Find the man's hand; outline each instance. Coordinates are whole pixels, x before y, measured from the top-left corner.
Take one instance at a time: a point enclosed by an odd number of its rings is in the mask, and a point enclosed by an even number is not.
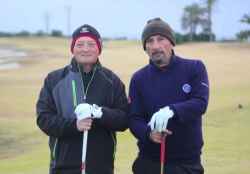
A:
[[[81,119],[91,118],[92,112],[92,105],[91,105],[87,103],[82,103],[78,105],[77,106],[74,112],[75,112],[76,116],[77,116],[77,120],[83,120]]]
[[[167,128],[168,120],[173,117],[174,113],[168,106],[166,107],[165,107],[159,110],[158,112],[154,113],[149,123],[148,124],[151,128],[151,130],[154,130],[158,132],[164,132]]]
[[[93,120],[90,118],[84,118],[86,119],[77,120],[77,127],[78,131],[80,131],[81,132],[90,130],[92,125]]]
[[[151,131],[150,136],[150,140],[156,143],[161,143],[163,137],[166,136],[173,134],[172,133],[172,131],[166,130],[164,130],[163,133],[154,131]]]
[[[82,132],[85,131],[90,130],[92,125],[92,121],[91,117],[92,113],[92,106],[90,104],[86,103],[82,103],[78,105],[77,106],[74,112],[75,112],[77,118],[77,122],[76,123],[78,131]]]
[[[82,132],[82,131],[86,131],[91,129],[92,124],[93,120],[91,120],[97,118],[97,119],[101,118],[103,114],[102,112],[102,108],[96,105],[95,104],[91,105],[87,103],[82,103],[78,105],[77,106],[74,112],[75,112],[77,119],[77,129]]]

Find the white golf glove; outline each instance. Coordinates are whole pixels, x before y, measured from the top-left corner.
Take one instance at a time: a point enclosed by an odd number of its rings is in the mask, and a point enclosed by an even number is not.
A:
[[[168,120],[173,117],[174,113],[168,106],[167,106],[154,113],[149,123],[148,124],[151,128],[151,130],[154,130],[158,132],[162,132],[167,129]]]
[[[92,107],[92,118],[95,118],[100,119],[102,116],[103,115],[102,108],[95,104],[93,104]]]
[[[76,115],[78,120],[86,119],[87,118],[91,118],[92,114],[92,105],[91,105],[87,103],[82,103],[78,105],[77,106],[74,112],[75,112]]]

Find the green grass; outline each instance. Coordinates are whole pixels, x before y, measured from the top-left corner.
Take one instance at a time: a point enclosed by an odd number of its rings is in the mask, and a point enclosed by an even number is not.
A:
[[[227,174],[240,173],[248,173],[249,171],[250,160],[249,153],[250,155],[249,141],[250,105],[249,86],[245,86],[239,87],[230,88],[226,89],[227,88],[220,89],[214,93],[214,97],[212,105],[210,111],[205,115],[204,124],[205,139],[204,156],[204,162],[207,167],[207,173],[223,173]],[[239,104],[243,105],[242,109],[237,108]]]
[[[250,76],[248,72],[250,61],[250,44],[203,44],[189,44],[176,47],[177,53],[191,57],[202,57],[208,69],[211,87],[211,93],[208,111],[204,117],[203,121],[204,139],[204,145],[202,158],[206,173],[219,174],[231,174],[235,173],[244,174],[249,174],[250,158],[250,141],[249,137],[250,127]],[[69,62],[69,43],[66,39],[44,38],[30,38],[26,39],[20,38],[0,38],[0,45],[12,45],[18,48],[26,50],[30,53],[25,61],[21,61],[23,66],[21,69],[0,71],[0,78],[0,169],[1,173],[10,174],[41,174],[48,173],[49,158],[48,145],[47,143],[48,137],[37,128],[35,120],[35,104],[44,78],[49,71],[61,67]],[[123,41],[105,43],[101,62],[116,72],[126,84],[127,88],[131,76],[134,71],[148,62],[148,60],[139,42]],[[120,174],[126,174],[131,173],[131,166],[137,154],[136,140],[128,131],[118,134],[118,146],[116,158],[116,172]],[[244,107],[241,109],[237,108],[240,103]]]

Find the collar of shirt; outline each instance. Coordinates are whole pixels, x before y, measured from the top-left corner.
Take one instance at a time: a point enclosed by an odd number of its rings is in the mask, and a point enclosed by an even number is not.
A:
[[[160,68],[158,67],[150,60],[150,64],[149,62],[150,68],[154,71],[160,72],[158,71],[163,72],[164,72],[168,71],[173,68],[174,65],[176,61],[176,57],[174,51],[173,52],[173,53],[170,59],[170,61],[168,65]]]

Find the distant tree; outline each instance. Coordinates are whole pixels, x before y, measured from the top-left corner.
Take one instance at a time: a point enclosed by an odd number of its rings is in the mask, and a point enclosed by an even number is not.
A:
[[[204,32],[203,30],[204,33],[208,33],[209,37],[209,41],[213,41],[215,37],[213,36],[212,27],[212,15],[214,6],[217,1],[218,0],[204,0],[206,5],[205,4],[206,17],[204,21],[203,19],[203,24],[204,30],[203,28]]]
[[[63,35],[62,31],[58,30],[52,30],[51,35],[51,36],[56,37],[62,37]]]
[[[210,41],[210,37],[212,37],[207,33],[202,32],[200,33],[196,35],[195,34],[194,40],[199,41],[204,41],[202,42],[206,41]],[[212,36],[213,40],[215,40],[215,36],[213,33]]]
[[[176,44],[181,44],[189,41],[189,35],[184,35],[180,33],[176,32],[175,35],[176,40]]]
[[[193,3],[192,5],[187,6],[184,8],[184,12],[181,20],[182,22],[182,28],[185,30],[189,30],[189,40],[191,41],[193,40],[193,36],[197,33],[196,32],[198,26],[203,24],[204,20],[204,15],[205,11],[204,8],[200,7],[201,6],[197,3]]]
[[[242,31],[241,31],[238,33],[236,35],[239,40],[248,40],[246,39],[250,38],[250,30],[244,30]]]
[[[244,14],[241,20],[239,20],[243,23],[250,24],[250,14]]]
[[[250,38],[250,30],[244,30],[240,31],[240,32],[236,34],[236,37],[240,40],[246,40]],[[240,21],[240,22],[245,23],[249,25],[250,25],[250,14],[244,14]]]
[[[22,31],[21,31],[15,34],[16,36],[21,37],[27,37],[31,35],[32,34],[28,31],[24,30]]]
[[[7,32],[1,32],[0,30],[0,37],[11,37],[13,35],[11,33]]]
[[[38,31],[33,35],[35,36],[42,37],[46,35],[46,33],[44,31],[40,30]]]
[[[112,39],[114,40],[127,40],[129,39],[125,36],[120,36],[122,37],[116,37]]]

